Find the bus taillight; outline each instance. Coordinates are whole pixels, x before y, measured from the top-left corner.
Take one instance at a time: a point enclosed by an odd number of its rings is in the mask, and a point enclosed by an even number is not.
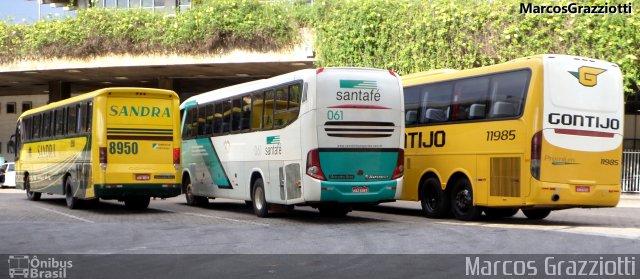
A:
[[[320,164],[319,153],[318,149],[314,149],[310,151],[309,150],[307,157],[306,170],[306,174],[316,179],[321,180],[326,180],[326,178],[321,168]]]
[[[531,174],[535,179],[540,180],[541,151],[542,147],[542,135],[543,137],[542,131],[538,131],[540,132],[535,133],[532,138],[531,147]]]
[[[106,170],[107,162],[107,148],[105,147],[100,147],[99,150],[99,162],[100,166],[104,172]]]
[[[176,170],[179,169],[180,165],[180,148],[174,148],[173,151],[173,161],[174,167]]]
[[[398,155],[396,167],[392,176],[392,179],[397,179],[403,176],[404,170],[404,151],[403,149],[399,149],[398,151]]]

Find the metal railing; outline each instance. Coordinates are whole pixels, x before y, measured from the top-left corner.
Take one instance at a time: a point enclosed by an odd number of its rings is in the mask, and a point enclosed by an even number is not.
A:
[[[622,177],[622,192],[635,192],[640,193],[640,150],[624,150],[623,154]]]

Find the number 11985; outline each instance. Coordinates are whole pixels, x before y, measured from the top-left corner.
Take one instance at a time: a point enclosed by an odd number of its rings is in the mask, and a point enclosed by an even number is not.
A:
[[[486,140],[489,141],[508,141],[515,140],[516,137],[515,130],[496,130],[494,131],[487,131],[487,136]]]

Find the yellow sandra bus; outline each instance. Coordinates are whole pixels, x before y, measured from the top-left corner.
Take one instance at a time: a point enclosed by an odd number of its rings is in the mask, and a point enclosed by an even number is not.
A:
[[[26,191],[29,200],[39,200],[42,193],[65,195],[67,206],[72,209],[79,207],[83,200],[116,199],[124,202],[127,207],[138,209],[149,207],[150,197],[172,197],[181,194],[180,149],[181,145],[179,107],[179,97],[174,91],[143,88],[106,88],[43,106],[23,113],[17,121],[16,134],[12,137],[15,144],[17,187]]]
[[[511,217],[520,209],[529,219],[544,219],[553,210],[577,207],[615,207],[620,199],[623,117],[623,95],[621,71],[616,64],[599,60],[565,55],[539,55],[514,60],[506,63],[462,71],[442,70],[412,74],[403,77],[406,115],[405,156],[405,185],[400,199],[421,201],[424,214],[432,218],[444,218],[454,214],[459,220],[475,220],[484,212],[488,217]]]

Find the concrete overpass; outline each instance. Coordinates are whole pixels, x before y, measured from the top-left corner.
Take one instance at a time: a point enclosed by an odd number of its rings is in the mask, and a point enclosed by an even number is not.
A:
[[[199,93],[248,81],[270,77],[301,69],[312,68],[315,61],[311,44],[307,42],[286,50],[262,53],[242,50],[237,50],[215,55],[163,55],[153,54],[142,56],[108,56],[85,59],[52,59],[44,57],[40,60],[22,61],[0,65],[0,156],[4,156],[8,161],[13,161],[13,155],[7,152],[7,143],[15,128],[15,122],[22,111],[22,107],[35,107],[101,88],[126,86],[159,88],[175,90],[182,100]],[[14,108],[12,112],[10,105]]]

